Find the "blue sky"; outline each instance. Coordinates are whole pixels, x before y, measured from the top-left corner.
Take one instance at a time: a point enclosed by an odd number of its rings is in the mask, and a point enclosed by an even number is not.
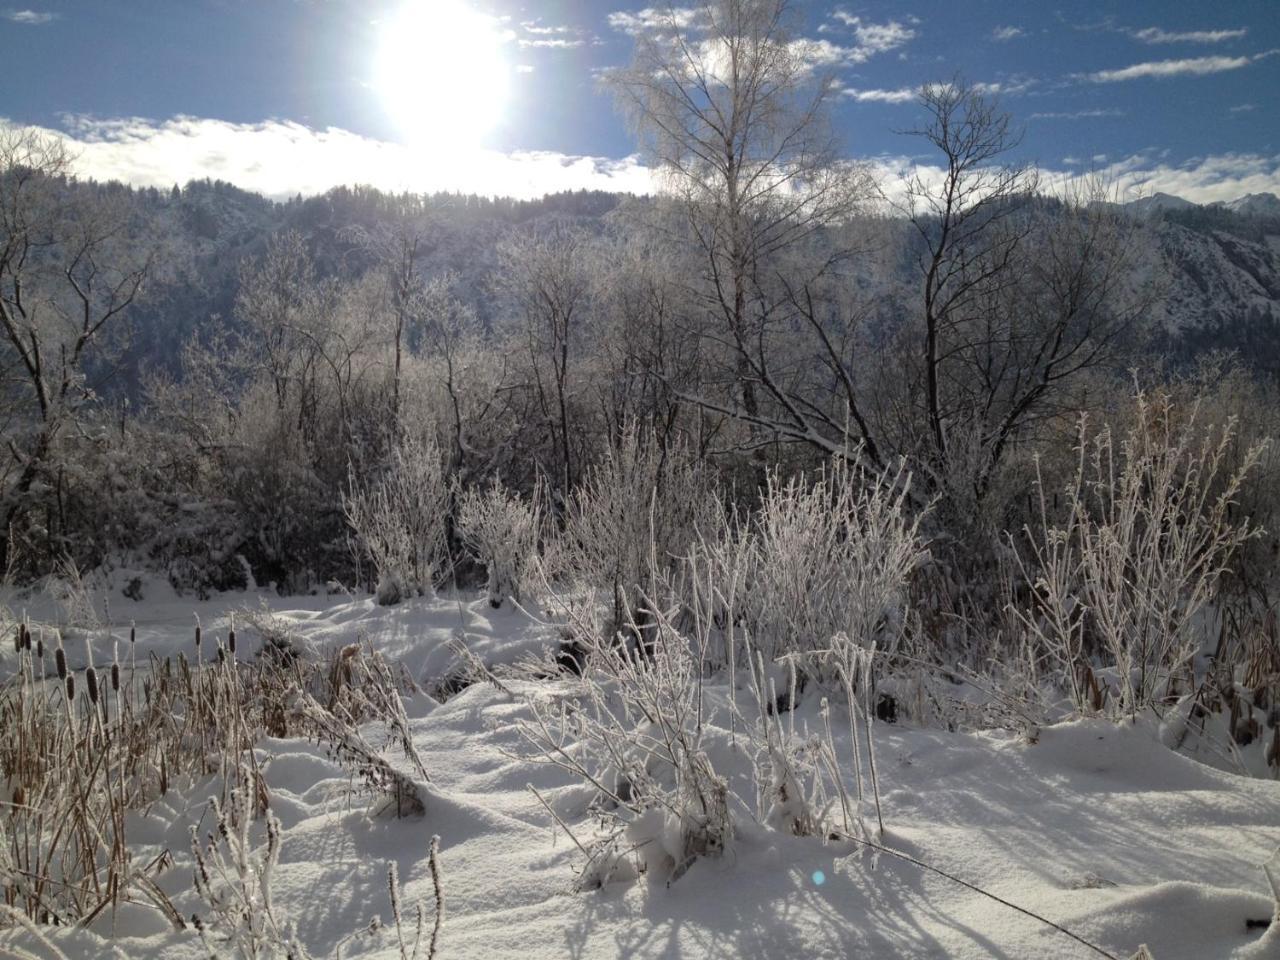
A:
[[[597,80],[600,71],[627,61],[634,31],[644,29],[647,4],[615,0],[110,0],[0,0],[0,52],[6,75],[0,90],[0,119],[53,129],[75,140],[83,173],[161,186],[207,174],[280,197],[356,180],[390,188],[459,189],[526,195],[581,185],[643,190],[648,178],[626,129]],[[918,142],[897,133],[920,120],[910,93],[923,82],[961,74],[997,93],[1026,132],[1019,154],[1060,176],[1101,169],[1125,188],[1175,192],[1203,201],[1280,188],[1280,0],[1043,3],[977,0],[796,3],[801,35],[815,64],[835,70],[842,88],[834,114],[850,155],[871,159],[889,171],[927,161]]]

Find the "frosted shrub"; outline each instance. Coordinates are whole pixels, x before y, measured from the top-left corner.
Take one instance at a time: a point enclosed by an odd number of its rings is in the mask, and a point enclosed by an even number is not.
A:
[[[470,490],[462,496],[458,505],[457,528],[466,549],[488,571],[488,597],[491,607],[498,608],[509,599],[521,603],[528,594],[537,560],[541,519],[541,488],[536,489],[532,500],[528,503],[509,491],[495,478],[485,490]]]
[[[378,573],[377,601],[388,606],[408,597],[432,594],[447,554],[445,528],[452,492],[440,451],[434,439],[405,438],[393,450],[388,467],[380,479],[366,485],[352,477],[350,493],[343,500],[344,511],[360,547],[367,553]]]
[[[1076,471],[1066,491],[1065,518],[1053,523],[1042,483],[1040,489],[1041,531],[1025,530],[1027,553],[1017,561],[1032,589],[1033,607],[1013,611],[1028,632],[1053,656],[1066,677],[1074,704],[1081,712],[1102,707],[1091,663],[1093,653],[1101,653],[1117,672],[1117,710],[1132,715],[1167,694],[1171,674],[1184,669],[1204,638],[1205,616],[1221,574],[1234,551],[1254,535],[1247,520],[1232,520],[1232,501],[1262,453],[1261,443],[1249,447],[1233,471],[1224,467],[1234,441],[1234,421],[1220,427],[1202,424],[1195,405],[1183,422],[1169,397],[1150,398],[1137,394],[1135,423],[1119,442],[1107,426],[1091,435],[1086,417],[1079,419]]]
[[[572,681],[572,696],[528,699],[533,719],[523,722],[521,730],[539,758],[558,764],[595,787],[614,827],[587,850],[590,859],[584,885],[600,884],[613,876],[633,875],[636,867],[617,863],[620,849],[634,850],[641,870],[676,881],[697,858],[723,854],[731,838],[728,784],[715,770],[704,749],[705,713],[700,665],[691,654],[689,640],[674,628],[671,614],[645,598],[653,623],[646,653],[620,644],[594,630],[580,639],[586,651],[582,675]]]
[[[656,594],[657,580],[669,573],[686,554],[697,530],[709,526],[718,519],[719,506],[711,479],[680,442],[672,441],[664,447],[631,427],[600,463],[591,468],[566,505],[564,531],[555,546],[551,572],[572,582],[612,591],[615,626],[621,624],[625,607],[635,606],[640,593]],[[643,628],[646,615],[641,611],[637,619]]]
[[[836,459],[812,482],[802,475],[784,482],[775,474],[769,477],[758,517],[739,535],[740,548],[748,557],[743,609],[753,629],[755,646],[770,660],[789,654],[825,651],[851,675],[855,672],[847,645],[866,647],[902,619],[908,578],[927,555],[919,535],[920,513],[907,508],[911,479],[904,466],[877,474]],[[835,637],[846,638],[833,649]]]
[[[195,889],[208,907],[205,917],[193,916],[198,934],[212,957],[217,955],[215,944],[222,943],[241,960],[298,954],[292,928],[278,919],[272,902],[272,876],[278,862],[282,830],[278,818],[269,809],[265,815],[265,845],[256,845],[249,834],[254,811],[253,771],[246,762],[240,766],[238,785],[230,791],[229,801],[225,806],[215,797],[210,800],[214,825],[203,845],[195,826],[190,827]]]

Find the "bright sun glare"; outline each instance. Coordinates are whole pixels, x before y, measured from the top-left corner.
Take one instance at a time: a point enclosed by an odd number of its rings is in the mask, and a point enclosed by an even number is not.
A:
[[[382,24],[375,65],[375,85],[384,105],[407,139],[416,145],[447,144],[451,149],[475,147],[500,119],[507,99],[510,69],[503,52],[504,39],[496,22],[459,0],[410,0]]]

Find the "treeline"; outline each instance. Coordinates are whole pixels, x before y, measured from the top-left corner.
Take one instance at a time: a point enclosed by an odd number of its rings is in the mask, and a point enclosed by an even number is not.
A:
[[[445,195],[420,197],[352,187],[278,204],[215,181],[164,192],[74,181],[58,143],[9,133],[0,158],[0,291],[4,306],[4,553],[7,576],[18,581],[46,575],[67,559],[86,569],[106,563],[155,570],[190,592],[272,583],[284,592],[316,589],[331,581],[370,589],[384,580],[387,549],[351,522],[360,498],[391,487],[407,461],[438,476],[439,541],[429,544],[432,583],[485,575],[458,524],[463,504],[494,486],[529,499],[543,520],[562,525],[585,481],[628,443],[714,471],[724,510],[750,509],[771,470],[795,472],[836,458],[878,471],[908,463],[916,509],[929,506],[935,555],[986,570],[998,563],[1002,542],[1033,518],[1035,465],[1067,475],[1076,413],[1110,416],[1127,406],[1136,366],[1145,388],[1166,382],[1150,354],[1163,284],[1151,225],[1087,195],[1044,198],[1030,169],[996,165],[1006,144],[1002,118],[976,90],[949,86],[931,91],[929,141],[956,172],[943,183],[911,181],[898,211],[871,204],[864,172],[826,157],[805,176],[824,185],[820,203],[798,205],[768,184],[733,207],[712,181],[654,200],[580,191],[528,202]],[[1262,389],[1216,360],[1191,376],[1204,384],[1228,383],[1231,412],[1255,412]],[[967,117],[995,139],[975,144],[947,133]]]

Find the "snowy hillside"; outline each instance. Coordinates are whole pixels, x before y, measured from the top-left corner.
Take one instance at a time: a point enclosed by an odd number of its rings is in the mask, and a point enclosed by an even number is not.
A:
[[[1264,930],[1274,907],[1260,866],[1280,843],[1280,782],[1231,774],[1168,748],[1153,725],[1081,720],[1015,732],[947,732],[904,720],[873,727],[884,821],[883,845],[903,858],[843,840],[787,835],[741,814],[723,857],[700,859],[680,878],[617,876],[600,889],[576,889],[585,858],[563,829],[586,842],[598,829],[596,792],[537,754],[528,738],[536,704],[575,693],[576,681],[526,678],[470,684],[442,701],[423,691],[405,698],[408,731],[430,780],[418,778],[400,748],[389,745],[381,754],[415,783],[425,811],[397,818],[335,751],[300,739],[268,738],[255,748],[269,809],[282,827],[281,847],[270,881],[271,911],[312,957],[402,957],[388,895],[387,870],[396,865],[406,919],[420,901],[430,917],[435,894],[428,861],[431,836],[439,835],[444,913],[439,958],[661,958],[684,957],[1060,958],[1129,957],[1144,943],[1157,960],[1262,960],[1280,955],[1280,927]],[[484,602],[465,597],[378,608],[371,601],[315,598],[300,607],[276,599],[274,625],[317,658],[356,640],[406,664],[420,688],[434,689],[460,665],[448,642],[458,636],[492,668],[554,645],[557,634],[518,612],[492,612]],[[126,904],[75,930],[46,930],[43,943],[22,929],[8,931],[0,948],[56,957],[198,958],[209,955],[192,929],[174,931],[157,911]],[[149,807],[131,815],[139,861],[171,852],[156,881],[184,918],[209,910],[192,889],[188,831],[209,832],[216,777],[180,777]],[[733,783],[748,776],[760,743],[723,713],[730,691],[722,677],[709,682],[706,749]],[[190,645],[192,616],[181,600],[160,596],[137,608],[139,656],[173,654]],[[849,753],[848,731],[828,733],[820,693],[810,692],[780,722],[792,737],[831,736],[836,754]],[[210,637],[226,630],[227,615],[257,601],[229,594],[196,606]],[[262,641],[241,613],[241,659],[257,655]],[[385,742],[376,722],[363,728],[368,744]],[[1013,908],[1059,923],[1080,941]],[[249,831],[251,846],[266,842],[259,823]],[[112,655],[104,639],[94,652],[100,663]],[[960,879],[1008,902],[1003,904],[955,881]]]
[[[1170,285],[1166,311],[1171,328],[1185,332],[1193,330],[1216,333],[1227,347],[1235,328],[1243,328],[1246,324],[1280,323],[1280,254],[1273,248],[1222,230],[1196,231],[1166,219],[1157,226],[1159,248],[1169,273]]]
[[[1225,203],[1225,207],[1234,213],[1253,216],[1280,216],[1280,198],[1273,193],[1257,193],[1247,195]]]
[[[1161,192],[1157,192],[1124,204],[1125,209],[1141,215],[1152,215],[1174,210],[1186,210],[1194,208],[1197,204],[1179,197]]]
[[[398,198],[374,190],[339,188],[321,196],[279,204],[220,182],[196,181],[169,195],[152,190],[136,193],[137,203],[157,216],[165,235],[166,267],[137,313],[138,334],[132,347],[134,370],[121,382],[136,391],[145,365],[173,369],[188,337],[208,337],[215,318],[236,330],[235,284],[243,259],[261,256],[271,235],[296,229],[306,240],[320,274],[351,282],[368,264],[354,237],[361,231],[374,231],[408,208],[428,231],[421,264],[428,275],[453,274],[482,325],[491,323],[503,313],[494,288],[500,265],[495,250],[521,224],[569,219],[597,233],[607,231],[606,217],[629,197],[597,192],[566,193],[530,203],[448,195]],[[1274,194],[1253,194],[1222,204],[1202,206],[1172,195],[1157,193],[1124,205],[1152,221],[1160,257],[1170,270],[1170,296],[1164,312],[1166,328],[1183,338],[1180,346],[1193,352],[1223,348],[1241,350],[1250,361],[1280,368],[1280,344],[1266,343],[1259,358],[1258,329],[1268,330],[1280,313],[1276,276],[1280,271],[1280,200]],[[869,261],[899,262],[891,243],[892,229],[866,246],[859,269],[876,274]],[[895,281],[912,285],[917,277],[908,262]]]

